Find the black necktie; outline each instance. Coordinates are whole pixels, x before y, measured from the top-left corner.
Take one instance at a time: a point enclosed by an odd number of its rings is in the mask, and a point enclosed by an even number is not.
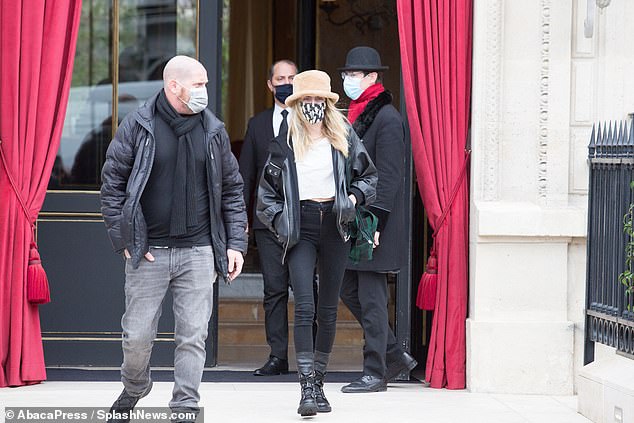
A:
[[[278,135],[278,136],[282,134],[287,132],[288,128],[287,120],[287,116],[289,112],[287,110],[283,110],[281,111],[282,117],[282,121],[279,128]]]

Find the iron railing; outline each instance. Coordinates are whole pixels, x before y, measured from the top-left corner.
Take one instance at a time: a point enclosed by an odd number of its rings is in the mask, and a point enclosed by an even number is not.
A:
[[[625,248],[630,239],[624,231],[624,217],[634,199],[633,191],[629,184],[634,180],[634,125],[624,121],[600,124],[593,128],[589,148],[589,164],[590,168],[589,187],[587,250],[586,321],[586,340],[585,363],[593,361],[594,341],[616,348],[619,353],[634,359],[634,302],[631,296],[626,296],[626,287],[619,281],[619,276],[625,269]]]

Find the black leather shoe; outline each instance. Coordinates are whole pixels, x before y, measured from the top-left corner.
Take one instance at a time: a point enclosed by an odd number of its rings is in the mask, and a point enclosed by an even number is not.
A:
[[[381,392],[387,390],[387,385],[385,381],[381,378],[376,377],[368,375],[364,375],[359,379],[349,384],[342,387],[341,391],[345,393],[360,393]]]
[[[387,363],[385,377],[385,381],[389,382],[396,378],[400,373],[406,370],[410,371],[414,369],[418,364],[416,360],[407,352],[403,352],[396,360],[391,361]]]
[[[278,358],[274,356],[270,356],[268,360],[262,367],[255,370],[253,375],[258,376],[270,376],[284,374],[288,373],[288,360]]]
[[[140,399],[148,395],[151,390],[153,385],[151,380],[148,388],[139,396],[135,396],[131,395],[124,389],[112,406],[109,411],[110,416],[112,416],[106,423],[128,423],[130,420],[129,415]]]

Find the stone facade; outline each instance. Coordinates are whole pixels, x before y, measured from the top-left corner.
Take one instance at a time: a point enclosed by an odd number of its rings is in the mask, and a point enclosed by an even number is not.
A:
[[[578,392],[583,366],[588,168],[587,149],[593,122],[626,118],[634,109],[634,30],[626,18],[634,16],[634,1],[614,0],[604,9],[597,7],[594,13],[594,32],[591,38],[584,37],[584,22],[588,9],[587,0],[505,0],[475,0],[473,69],[472,132],[469,317],[467,323],[467,386],[474,392],[526,393],[569,395]]]

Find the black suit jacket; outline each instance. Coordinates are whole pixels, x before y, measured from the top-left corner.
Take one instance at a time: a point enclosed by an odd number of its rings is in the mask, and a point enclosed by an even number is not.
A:
[[[268,148],[270,143],[274,138],[273,125],[272,121],[274,108],[270,108],[254,116],[249,120],[242,148],[240,153],[239,168],[244,181],[244,199],[247,210],[252,217],[251,226],[252,229],[266,229],[266,227],[255,215],[254,210],[255,198],[260,177],[265,163],[268,156]]]

